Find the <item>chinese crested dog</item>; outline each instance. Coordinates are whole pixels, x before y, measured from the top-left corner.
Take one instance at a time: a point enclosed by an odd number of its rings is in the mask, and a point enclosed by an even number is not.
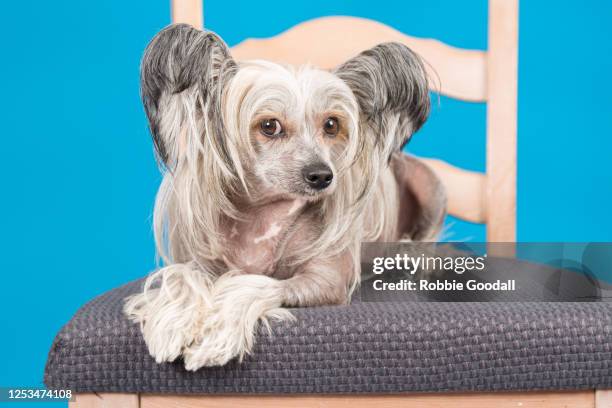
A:
[[[295,68],[264,61],[235,62],[223,41],[212,32],[203,32],[185,25],[171,25],[159,33],[147,47],[141,66],[141,93],[156,151],[164,172],[154,211],[154,226],[157,248],[165,266],[148,277],[143,292],[129,298],[124,309],[131,320],[139,323],[149,351],[158,363],[182,358],[188,370],[224,364],[251,351],[258,323],[268,325],[270,319],[292,319],[287,307],[346,304],[359,282],[361,241],[433,240],[438,233],[445,213],[445,195],[440,183],[430,170],[414,158],[401,153],[401,148],[427,119],[430,107],[426,71],[419,57],[403,44],[383,43],[360,54],[330,72],[308,66]]]

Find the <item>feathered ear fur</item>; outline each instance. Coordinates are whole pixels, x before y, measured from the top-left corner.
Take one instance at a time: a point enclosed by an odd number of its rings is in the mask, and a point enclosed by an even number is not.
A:
[[[430,104],[427,75],[420,57],[403,44],[397,43],[383,43],[363,52],[336,68],[335,74],[347,83],[354,94],[359,105],[362,125],[375,139],[374,144],[380,148],[384,157],[390,158],[391,154],[401,148],[424,123],[429,115]]]
[[[141,66],[141,93],[158,157],[167,170],[156,199],[154,225],[158,252],[166,264],[218,258],[223,248],[220,230],[221,215],[236,217],[236,212],[230,196],[245,184],[244,171],[240,164],[236,142],[228,135],[224,121],[224,94],[239,69],[224,42],[214,33],[200,31],[184,24],[170,25],[156,35],[146,49]]]
[[[231,57],[227,45],[213,32],[203,32],[185,24],[174,24],[164,29],[155,36],[146,49],[141,66],[141,95],[158,157],[168,168],[173,169],[182,154],[190,147],[197,147],[199,143],[189,138],[207,136],[221,159],[228,159],[228,153],[223,142],[224,129],[221,112],[221,98],[224,87],[237,71],[237,65]]]

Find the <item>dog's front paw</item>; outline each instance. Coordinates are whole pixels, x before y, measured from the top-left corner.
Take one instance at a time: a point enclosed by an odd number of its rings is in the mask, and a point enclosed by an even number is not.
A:
[[[209,314],[203,325],[201,333],[195,342],[183,351],[184,365],[187,370],[194,371],[205,366],[223,366],[236,357],[241,360],[245,355],[250,353],[254,344],[258,320],[252,321],[247,320],[234,313],[228,315],[219,310]],[[269,320],[291,320],[295,318],[288,310],[281,308],[277,308],[266,311],[259,319],[269,330]]]
[[[201,272],[187,264],[175,264],[162,269],[155,273],[147,280],[143,292],[129,298],[124,307],[124,312],[130,320],[140,324],[143,337],[150,354],[157,363],[174,361],[183,353],[184,349],[194,342],[197,334],[202,333],[200,328],[208,308],[210,281]],[[158,288],[151,287],[159,284]]]
[[[194,322],[184,318],[187,313],[178,313],[174,314],[162,305],[169,305],[168,301],[160,298],[164,295],[157,291],[141,293],[130,298],[126,304],[124,310],[129,319],[134,322],[140,324],[142,335],[150,354],[157,363],[172,362],[181,355],[185,347],[194,341],[195,326],[193,327]]]
[[[236,325],[232,326],[229,322],[214,322],[216,323],[206,325],[199,339],[190,346],[185,349],[183,353],[184,365],[187,370],[194,371],[205,366],[220,366],[225,364],[234,358],[249,351],[245,344],[250,340],[252,343],[252,333],[250,339],[241,339],[242,334]]]
[[[285,320],[294,318],[288,310],[280,308],[282,301],[282,284],[277,280],[261,275],[237,275],[227,274],[220,277],[215,283],[213,290],[213,300],[210,309],[202,323],[201,330],[195,342],[184,351],[184,357],[185,367],[189,370],[196,370],[201,367],[223,365],[236,357],[242,358],[251,351],[254,341],[256,329],[259,322],[267,326],[270,319],[277,320]]]

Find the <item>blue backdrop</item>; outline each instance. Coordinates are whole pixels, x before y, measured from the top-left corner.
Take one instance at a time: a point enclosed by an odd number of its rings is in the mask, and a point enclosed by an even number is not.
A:
[[[41,386],[44,361],[54,335],[80,305],[101,292],[148,273],[155,265],[150,216],[159,179],[137,87],[140,55],[152,36],[169,22],[169,0],[93,1],[65,0],[61,2],[10,2],[3,5],[1,81],[2,149],[6,172],[1,203],[3,232],[1,240],[4,268],[0,290],[2,363],[0,367],[0,386]],[[608,0],[568,1],[524,1],[520,9],[518,236],[520,241],[612,241],[612,220],[609,215],[612,198],[612,89],[611,4]],[[232,45],[249,36],[270,36],[306,19],[324,15],[345,14],[373,18],[415,36],[434,37],[457,47],[486,49],[487,1],[335,1],[313,0],[301,3],[276,0],[242,1],[205,0],[206,25]],[[408,147],[417,154],[441,157],[459,166],[477,170],[484,170],[485,106],[440,98],[428,123]],[[483,227],[458,222],[450,227],[450,239],[483,240]]]

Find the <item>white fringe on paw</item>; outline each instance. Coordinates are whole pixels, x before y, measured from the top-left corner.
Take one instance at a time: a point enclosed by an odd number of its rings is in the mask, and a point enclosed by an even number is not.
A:
[[[257,324],[260,320],[271,334],[269,320],[294,320],[293,315],[286,309],[281,309],[283,282],[263,275],[246,275],[224,274],[216,281],[212,290],[213,298],[213,304],[202,325],[202,330],[193,344],[184,351],[185,368],[189,370],[196,370],[201,367],[223,365],[235,357],[241,359],[252,351]]]
[[[146,280],[143,292],[130,297],[125,304],[124,311],[130,320],[140,324],[144,339],[151,355],[155,358],[157,363],[173,361],[182,354],[183,350],[193,342],[208,311],[211,307],[211,293],[212,281],[210,276],[196,267],[193,263],[171,265],[163,268],[150,275]]]

